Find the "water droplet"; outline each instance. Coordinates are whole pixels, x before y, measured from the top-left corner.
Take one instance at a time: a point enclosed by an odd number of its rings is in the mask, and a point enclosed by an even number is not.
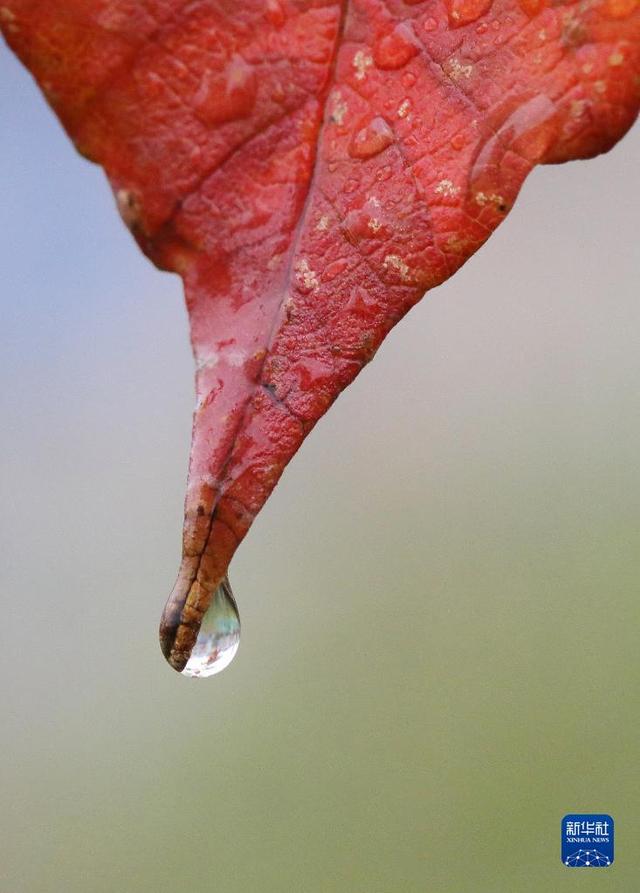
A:
[[[240,619],[236,603],[228,579],[226,577],[218,587],[204,616],[197,639],[187,663],[182,671],[183,675],[193,677],[206,677],[219,673],[229,665],[237,653],[240,641]]]
[[[408,89],[415,85],[417,78],[416,74],[410,71],[406,71],[402,76],[402,83],[404,87]]]
[[[344,222],[347,238],[354,244],[366,239],[381,239],[388,236],[389,231],[384,211],[380,201],[375,197],[369,197],[360,208],[354,208],[347,213]]]
[[[268,22],[278,28],[282,27],[286,20],[286,16],[280,0],[267,0],[265,12],[265,16]]]
[[[368,158],[377,155],[389,146],[394,140],[393,132],[385,120],[378,115],[367,125],[359,130],[354,136],[349,147],[349,154],[355,158]]]
[[[376,41],[373,52],[374,61],[378,67],[384,70],[391,70],[401,68],[414,56],[418,53],[420,48],[410,23],[402,22],[395,27],[392,31],[382,36]]]
[[[447,6],[450,24],[454,27],[464,26],[476,20],[488,11],[492,4],[493,0],[447,0]]]
[[[533,17],[539,13],[546,5],[546,0],[519,0],[520,6],[527,16]]]
[[[199,119],[207,125],[215,125],[250,116],[255,105],[258,87],[257,79],[254,67],[246,62],[239,54],[235,54],[229,62],[223,72],[206,71],[194,101],[194,110]]]
[[[295,370],[297,377],[299,390],[308,391],[317,388],[323,384],[330,381],[335,372],[334,363],[325,357],[315,356],[310,356],[296,364]]]
[[[480,150],[470,175],[470,192],[478,205],[492,208],[502,214],[511,206],[524,177],[532,166],[544,160],[545,154],[556,140],[558,124],[556,108],[552,100],[544,94],[540,94],[521,104],[514,100],[515,109],[492,134]],[[513,157],[518,158],[518,165],[513,164]]]

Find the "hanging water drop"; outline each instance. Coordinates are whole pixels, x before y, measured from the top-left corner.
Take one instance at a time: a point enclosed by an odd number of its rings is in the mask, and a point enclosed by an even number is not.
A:
[[[203,678],[217,674],[226,668],[234,658],[239,647],[241,627],[238,609],[227,577],[225,578],[218,587],[205,614],[194,646],[182,674],[186,676]]]

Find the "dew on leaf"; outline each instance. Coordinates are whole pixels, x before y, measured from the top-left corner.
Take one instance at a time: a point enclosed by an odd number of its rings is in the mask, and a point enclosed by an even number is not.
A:
[[[52,3],[0,0],[0,27],[8,43],[29,68],[81,151],[106,169],[124,218],[153,263],[183,275],[198,373],[199,412],[195,412],[181,571],[163,617],[160,642],[175,669],[203,676],[221,669],[235,652],[239,627],[233,598],[222,586],[206,614],[214,585],[223,578],[236,549],[304,437],[421,293],[446,279],[481,245],[508,212],[525,177],[536,163],[590,157],[613,146],[638,114],[635,0],[501,0],[489,22],[488,0],[403,0],[353,4],[311,0],[109,3],[111,30],[103,19],[105,0]],[[137,15],[126,16],[120,7],[145,8],[153,22],[153,32],[140,32]],[[122,65],[121,55],[135,50],[135,65]],[[209,364],[229,341],[218,370]],[[346,356],[362,353],[349,367]]]
[[[552,143],[557,132],[557,115],[554,103],[546,95],[539,95],[516,107],[497,130],[484,144],[478,154],[469,179],[469,190],[472,195],[502,195],[503,180],[510,185],[511,192],[519,187],[517,168],[509,167],[504,170],[505,158],[511,166],[515,157],[519,167],[523,162],[530,166],[543,160],[546,151]],[[492,202],[500,213],[507,209],[507,202],[513,200],[511,195],[499,203]]]
[[[475,21],[487,12],[491,6],[494,0],[447,0],[446,4],[450,23],[454,27],[466,25]]]
[[[278,28],[282,27],[286,20],[285,12],[280,0],[267,0],[265,12],[265,16],[268,22]]]
[[[395,26],[389,33],[378,38],[374,46],[373,53],[374,61],[378,68],[385,70],[392,70],[401,68],[419,52],[419,45],[410,23],[403,22]]]
[[[365,159],[377,155],[394,142],[394,134],[387,122],[381,116],[376,116],[366,125],[356,132],[349,146],[349,154],[354,158]]]
[[[416,74],[411,71],[405,71],[402,76],[402,83],[405,88],[409,88],[415,85],[417,78]]]
[[[199,120],[208,125],[215,125],[247,117],[251,114],[256,103],[258,86],[256,73],[254,67],[246,62],[239,54],[235,54],[229,62],[223,72],[206,71],[194,100],[194,108]]]

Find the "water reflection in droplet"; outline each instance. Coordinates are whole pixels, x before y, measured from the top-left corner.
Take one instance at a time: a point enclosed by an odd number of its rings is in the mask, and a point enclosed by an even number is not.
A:
[[[217,674],[226,668],[234,658],[239,647],[241,627],[238,609],[228,579],[226,577],[218,587],[204,616],[196,642],[182,674],[191,677],[206,677]]]

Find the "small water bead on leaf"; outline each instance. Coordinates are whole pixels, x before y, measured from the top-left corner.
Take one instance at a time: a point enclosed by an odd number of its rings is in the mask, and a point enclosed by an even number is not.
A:
[[[412,71],[405,71],[402,76],[402,83],[404,87],[408,89],[412,87],[416,84],[417,80],[417,75]]]
[[[459,27],[475,21],[487,12],[492,5],[493,0],[447,0],[447,7],[450,24],[454,27]]]
[[[495,130],[479,151],[469,178],[469,191],[476,205],[503,214],[510,208],[524,178],[533,165],[542,161],[549,147],[555,140],[558,124],[556,107],[551,99],[545,95],[538,95],[527,101],[513,100],[514,109]]]
[[[199,678],[204,678],[221,672],[233,661],[239,647],[241,627],[238,609],[228,579],[226,577],[218,587],[204,616],[197,639],[187,663],[182,671],[182,675]]]
[[[390,31],[380,36],[374,46],[373,55],[376,66],[384,70],[392,70],[401,68],[420,51],[420,46],[410,23],[402,22]]]
[[[265,12],[265,16],[268,22],[278,28],[281,28],[284,24],[286,20],[286,15],[284,9],[280,0],[267,0]]]
[[[361,207],[354,207],[347,213],[344,219],[344,229],[348,239],[354,245],[366,240],[374,239],[379,240],[388,237],[390,230],[385,211],[380,201],[375,197],[369,197]]]
[[[381,116],[376,116],[366,125],[356,132],[349,147],[349,153],[352,157],[364,159],[377,155],[394,142],[394,134],[388,123]]]
[[[212,126],[247,117],[251,114],[256,102],[258,86],[255,68],[246,62],[239,54],[235,54],[230,60],[223,72],[206,71],[194,100],[194,108],[197,116],[204,124]]]

